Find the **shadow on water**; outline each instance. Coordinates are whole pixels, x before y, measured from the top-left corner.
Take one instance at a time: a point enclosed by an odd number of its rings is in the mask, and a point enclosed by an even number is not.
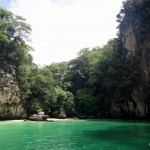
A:
[[[132,123],[146,123],[150,124],[150,121],[148,120],[131,120],[123,119],[125,120],[119,119],[84,119],[82,120],[91,121],[98,121],[111,122],[119,122]]]
[[[114,148],[114,150],[120,150],[122,146],[124,148],[122,149],[137,150],[150,150],[150,134],[147,133],[150,133],[150,125],[134,124],[133,125],[121,126],[116,126],[106,129],[108,128],[98,130],[90,131],[86,131],[83,133],[85,137],[106,143],[114,143],[111,145],[116,145],[117,149]],[[112,148],[106,148],[106,150],[112,150],[110,149]]]

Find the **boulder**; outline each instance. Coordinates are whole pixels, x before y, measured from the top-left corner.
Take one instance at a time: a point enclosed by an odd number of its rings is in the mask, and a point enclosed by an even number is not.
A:
[[[66,119],[66,114],[64,112],[60,112],[58,115],[58,118],[61,119]]]
[[[52,112],[51,116],[55,118],[64,119],[66,118],[66,115],[64,111],[62,110],[60,111],[56,111]]]
[[[29,116],[29,120],[34,121],[46,121],[48,117],[48,115],[44,115],[44,113],[39,113],[37,114],[33,114],[30,118]]]
[[[39,112],[38,115],[44,115],[44,112]]]

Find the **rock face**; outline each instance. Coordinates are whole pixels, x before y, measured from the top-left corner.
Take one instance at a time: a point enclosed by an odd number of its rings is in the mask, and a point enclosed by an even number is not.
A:
[[[136,48],[136,38],[134,34],[133,27],[130,25],[126,30],[124,34],[124,35],[123,39],[124,37],[123,44],[124,47],[127,51],[128,49],[127,56],[135,52]]]
[[[148,40],[144,38],[142,42],[140,38],[140,37],[137,36],[135,32],[137,31],[132,29],[134,29],[134,25],[130,25],[125,32],[126,34],[124,38],[125,39],[123,47],[124,51],[127,51],[125,55],[125,61],[124,59],[125,64],[127,61],[129,66],[133,60],[132,58],[135,57],[137,60],[137,62],[135,62],[135,65],[137,65],[139,69],[140,74],[140,78],[139,83],[137,87],[133,89],[133,96],[132,101],[128,101],[124,109],[125,109],[133,114],[134,114],[135,117],[140,118],[145,118],[149,113],[149,107],[148,91],[150,92],[147,86],[145,85],[149,84],[150,80],[150,49],[148,50],[150,38]],[[139,43],[137,42],[140,41]]]
[[[129,13],[125,15],[121,25],[120,38],[122,42],[122,56],[124,65],[128,68],[132,66],[134,66],[130,69],[132,73],[135,71],[139,73],[139,77],[135,84],[137,84],[131,88],[130,95],[125,96],[127,97],[122,104],[122,107],[116,107],[116,114],[119,116],[125,115],[129,118],[144,118],[142,119],[149,118],[150,120],[150,23],[149,25],[150,16],[148,12],[150,8],[150,1],[146,0],[141,3],[137,3],[139,2],[133,0],[133,2],[129,0],[128,0],[126,4],[127,4],[124,11]]]
[[[21,118],[24,114],[24,110],[21,102],[20,95],[20,90],[18,84],[16,80],[16,74],[15,67],[13,65],[6,63],[2,63],[0,67],[0,119],[17,119]]]

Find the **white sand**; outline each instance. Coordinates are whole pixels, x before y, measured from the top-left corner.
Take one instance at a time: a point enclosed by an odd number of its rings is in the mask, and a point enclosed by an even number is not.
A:
[[[74,120],[76,119],[70,118],[64,119],[52,118],[48,118],[47,121],[66,121],[70,120]]]
[[[59,121],[57,122],[62,121],[74,120],[78,120],[75,118],[71,118],[63,119],[53,118],[49,118],[45,121],[54,122],[52,121],[56,122]],[[4,123],[8,122],[6,123],[10,122],[8,123],[16,122],[17,123],[18,122],[29,121],[31,120],[3,120],[5,121],[0,121],[2,124],[2,122]]]

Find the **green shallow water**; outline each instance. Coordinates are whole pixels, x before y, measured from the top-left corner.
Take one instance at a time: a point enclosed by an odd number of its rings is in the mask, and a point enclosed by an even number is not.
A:
[[[0,150],[150,150],[150,123],[125,121],[111,121],[105,120],[101,121],[79,120],[70,120],[72,121],[52,122],[18,122],[8,121],[0,122]]]

